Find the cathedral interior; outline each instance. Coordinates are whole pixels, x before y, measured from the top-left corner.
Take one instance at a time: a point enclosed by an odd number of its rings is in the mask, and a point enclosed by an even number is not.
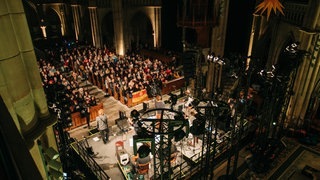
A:
[[[1,156],[0,179],[61,179],[320,179],[320,37],[320,0],[314,0],[163,0],[0,0],[0,100],[1,118],[0,122]],[[98,122],[105,114],[107,127],[103,130]]]

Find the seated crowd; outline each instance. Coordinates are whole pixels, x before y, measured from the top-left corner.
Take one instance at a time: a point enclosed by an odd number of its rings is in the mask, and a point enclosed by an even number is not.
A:
[[[132,93],[146,89],[149,98],[161,93],[163,83],[177,78],[182,75],[177,71],[174,65],[166,64],[157,59],[153,60],[149,58],[143,58],[142,56],[133,53],[129,55],[119,56],[105,48],[100,49],[89,46],[83,46],[74,48],[63,48],[55,50],[46,50],[46,57],[38,60],[39,67],[44,89],[47,95],[48,103],[56,103],[57,100],[61,99],[60,95],[64,95],[62,99],[70,108],[71,112],[80,112],[86,107],[96,105],[96,101],[95,96],[90,95],[88,91],[84,88],[79,87],[79,78],[89,81],[100,88],[105,90],[113,95],[114,93],[121,94],[124,98],[124,104],[128,101],[127,97],[132,97]]]

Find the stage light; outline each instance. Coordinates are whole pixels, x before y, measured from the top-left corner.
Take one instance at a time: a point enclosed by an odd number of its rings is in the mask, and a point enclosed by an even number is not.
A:
[[[62,163],[56,160],[51,160],[48,162],[48,166],[52,169],[56,171],[58,171],[62,172]]]
[[[59,157],[59,153],[54,149],[51,147],[49,147],[45,152],[45,153],[51,160],[55,160]]]
[[[61,180],[60,179],[62,180],[64,177],[63,178],[64,175],[65,174],[60,171],[58,171],[51,169],[49,172],[53,179]]]
[[[299,43],[297,42],[295,42],[291,44],[286,47],[285,50],[287,52],[293,54],[297,53],[298,49],[298,47]]]

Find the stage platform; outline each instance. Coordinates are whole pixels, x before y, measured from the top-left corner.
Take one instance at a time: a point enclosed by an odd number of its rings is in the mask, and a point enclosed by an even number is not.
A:
[[[87,141],[87,146],[92,148],[94,155],[91,156],[94,160],[108,176],[112,179],[130,179],[136,175],[133,174],[129,176],[130,170],[135,166],[129,165],[122,166],[119,162],[117,158],[117,148],[116,146],[117,142],[123,142],[123,147],[125,151],[130,159],[130,162],[133,162],[131,158],[135,155],[134,150],[134,141],[133,139],[136,134],[132,126],[130,130],[124,133],[116,124],[110,128],[109,139],[108,143],[104,144],[101,138],[99,133],[93,134],[77,142],[82,143],[86,143]],[[192,170],[195,166],[199,165],[199,162],[205,157],[206,149],[202,148],[203,144],[200,136],[196,140],[190,133],[189,136],[174,144],[177,147],[176,158],[171,164],[172,174],[173,177],[176,176],[192,176]],[[218,133],[219,135],[216,148],[216,157],[217,157],[226,152],[228,145],[227,141],[229,134],[219,130]],[[149,168],[149,172],[145,179],[149,179],[153,177],[154,171],[153,159],[152,158]],[[79,151],[76,145],[73,145],[77,152]],[[143,143],[137,144],[136,150]],[[212,153],[213,149],[212,147],[209,153]],[[157,137],[154,138],[155,142]],[[153,158],[152,154],[149,155]]]

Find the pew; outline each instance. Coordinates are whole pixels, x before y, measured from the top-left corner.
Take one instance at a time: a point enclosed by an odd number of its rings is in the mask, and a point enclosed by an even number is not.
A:
[[[168,63],[172,62],[172,58],[171,56],[165,55],[159,52],[150,50],[142,49],[141,51],[140,49],[140,54],[144,56],[149,57],[155,59],[157,59],[163,62],[164,63]]]
[[[165,83],[163,83],[162,92],[162,94],[167,94],[175,90],[177,90],[185,86],[185,81],[184,77],[179,77],[179,78],[169,81]]]
[[[167,82],[165,83],[163,83],[163,87],[161,93],[163,94],[167,94],[175,90],[177,90],[185,86],[185,81],[184,77],[181,77]],[[127,96],[128,100],[127,106],[130,107],[134,106],[150,99],[148,97],[145,89],[134,93],[133,92],[132,98],[129,98],[129,96]]]
[[[115,84],[113,87],[114,91],[114,95],[113,95],[116,100],[119,100],[119,94],[116,89],[116,88]]]
[[[125,104],[123,95],[122,94],[122,88],[119,88],[119,89],[120,102],[123,104]]]
[[[129,98],[129,95],[127,95],[128,101],[127,106],[130,107],[134,106],[143,102],[149,100],[146,89],[145,89],[132,93],[132,98]]]
[[[82,118],[80,114],[80,112],[74,112],[76,113],[72,113],[71,116],[72,122],[72,126],[66,129],[70,130],[78,127],[79,127],[83,125],[86,125],[86,118],[84,117]],[[90,122],[95,121],[95,120],[98,115],[98,111],[103,108],[103,104],[101,103],[100,103],[95,106],[90,107]]]

